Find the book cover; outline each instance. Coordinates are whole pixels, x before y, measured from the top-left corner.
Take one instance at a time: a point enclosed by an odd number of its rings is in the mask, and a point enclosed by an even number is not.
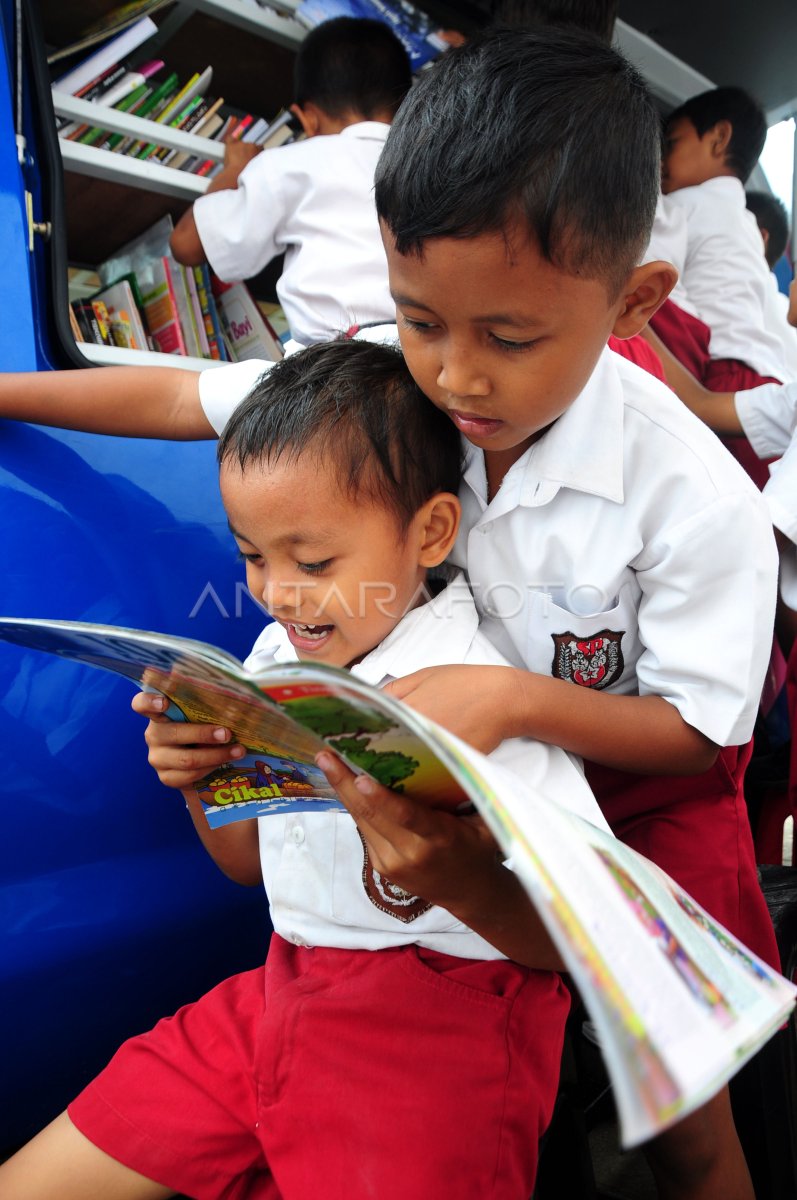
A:
[[[184,355],[188,353],[182,330],[172,277],[172,270],[169,258],[165,256],[159,259],[152,260],[147,269],[146,283],[142,275],[142,310],[148,331],[155,344],[156,349],[163,353]]]
[[[78,39],[48,54],[47,61],[49,65],[74,55],[85,49],[105,41],[113,35],[121,32],[138,21],[141,17],[146,16],[174,2],[174,0],[131,0],[133,1],[114,9],[90,25],[79,35]]]
[[[157,32],[157,25],[150,17],[144,16],[109,40],[70,71],[56,79],[52,86],[56,90],[73,95],[86,84],[100,75],[109,68],[118,64]]]
[[[145,327],[129,280],[121,279],[104,289],[94,297],[94,301],[102,301],[107,309],[112,339],[116,345],[131,349],[148,350],[148,345]]]
[[[513,772],[481,754],[402,703],[339,668],[308,663],[276,664],[251,675],[234,657],[204,643],[150,632],[75,622],[0,618],[0,640],[114,671],[169,698],[172,718],[225,725],[253,753],[211,774],[197,787],[212,825],[219,826],[243,814],[264,817],[287,810],[322,811],[340,806],[314,759],[319,750],[329,746],[353,767],[394,788],[455,813],[466,803],[475,806],[530,897],[575,982],[594,1023],[612,1083],[625,1148],[648,1139],[702,1105],[775,1033],[794,1008],[797,987],[751,953],[660,869],[601,828],[546,797]]]
[[[210,358],[210,350],[202,311],[199,299],[194,269],[190,267],[185,267],[185,278],[193,319],[193,323],[199,347],[201,357]]]
[[[216,300],[220,320],[234,361],[256,358],[263,358],[278,362],[283,356],[282,345],[258,307],[245,283],[224,284],[214,276],[212,280],[213,293]]]

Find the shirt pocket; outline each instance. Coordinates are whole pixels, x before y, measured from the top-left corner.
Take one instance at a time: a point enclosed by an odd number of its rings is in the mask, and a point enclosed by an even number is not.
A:
[[[528,643],[527,661],[531,670],[596,690],[610,689],[624,691],[635,690],[637,661],[641,650],[638,634],[636,596],[637,589],[631,580],[623,584],[610,607],[591,613],[576,613],[556,603],[549,593],[535,593],[529,606]]]

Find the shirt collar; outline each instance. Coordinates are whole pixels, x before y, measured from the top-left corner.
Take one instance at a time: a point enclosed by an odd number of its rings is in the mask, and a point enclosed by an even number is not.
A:
[[[502,509],[518,505],[533,507],[547,503],[563,487],[600,496],[619,503],[623,502],[624,400],[621,373],[622,365],[617,355],[607,347],[582,391],[569,407],[509,470],[493,503]],[[486,479],[482,452],[470,445],[466,452],[464,480],[481,500],[486,501]]]
[[[338,136],[356,138],[360,139],[385,141],[390,128],[389,124],[377,121],[361,121],[345,127],[340,132]]]
[[[458,572],[452,580],[437,596],[409,612],[380,644],[351,669],[352,675],[375,686],[424,668],[464,662],[478,628],[478,614],[469,588],[462,573]]]

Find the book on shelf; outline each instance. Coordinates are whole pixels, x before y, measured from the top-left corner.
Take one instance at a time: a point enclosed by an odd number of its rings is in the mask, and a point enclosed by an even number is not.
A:
[[[188,353],[179,316],[173,277],[176,264],[165,254],[160,258],[151,260],[146,271],[146,281],[141,280],[143,314],[149,334],[160,353],[184,355]]]
[[[177,73],[171,72],[154,90],[144,101],[135,114],[143,119],[155,120],[159,114],[179,91],[179,82]],[[144,143],[133,136],[116,133],[111,136],[107,148],[117,153],[134,155],[137,148],[143,147]]]
[[[245,283],[241,282],[230,284],[223,282],[212,276],[212,290],[215,298],[221,324],[233,361],[242,361],[247,359],[262,358],[272,361],[279,361],[283,356],[282,344],[266,318],[261,311]]]
[[[135,0],[112,10],[83,30],[76,40],[48,54],[47,59],[48,65],[73,56],[123,31],[144,17],[172,4],[175,0]]]
[[[209,268],[207,264],[202,264],[193,268],[194,280],[209,349],[209,357],[218,361],[227,361],[227,355],[215,300],[212,291]]]
[[[380,20],[389,25],[407,51],[413,71],[417,71],[429,63],[450,45],[442,35],[442,31],[427,14],[405,0],[302,0],[295,12],[296,19],[309,28],[313,28],[327,20],[338,17],[370,18]]]
[[[113,344],[125,348],[137,350],[149,350],[146,330],[140,308],[130,279],[124,278],[106,287],[93,298],[94,302],[101,301],[107,310],[109,327]]]
[[[77,622],[0,618],[0,640],[113,671],[168,698],[167,717],[226,726],[249,753],[242,759],[214,770],[196,786],[211,825],[293,811],[320,811],[342,807],[314,762],[320,749],[333,749],[356,771],[457,815],[471,804],[487,824],[508,864],[526,889],[577,988],[593,1021],[613,1087],[624,1147],[645,1141],[702,1105],[776,1032],[793,1010],[797,987],[757,958],[652,863],[567,806],[567,797],[550,797],[392,697],[335,667],[309,663],[275,664],[253,675],[229,654],[205,643],[156,633]]]
[[[75,95],[87,84],[96,79],[110,68],[114,68],[141,46],[157,32],[158,27],[150,17],[143,16],[107,41],[70,71],[54,80],[52,87],[54,91]]]

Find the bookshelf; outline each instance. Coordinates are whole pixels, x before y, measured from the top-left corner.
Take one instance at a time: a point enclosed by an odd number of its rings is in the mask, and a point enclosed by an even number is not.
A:
[[[266,9],[253,0],[176,0],[151,15],[159,30],[145,45],[148,57],[162,59],[184,81],[210,64],[213,68],[212,93],[236,109],[272,118],[293,95],[292,74],[296,48],[307,32],[292,16],[300,0],[272,0]],[[136,238],[168,212],[176,221],[188,205],[206,190],[209,179],[147,159],[143,160],[79,142],[57,139],[63,173],[64,227],[67,261],[91,268],[108,259],[118,247]],[[64,92],[52,92],[55,116],[97,127],[101,110],[103,129],[216,162],[223,161],[223,144],[125,113],[119,109],[94,105]],[[58,0],[33,0],[47,49],[57,49],[74,41],[85,27],[119,7],[120,0],[89,0],[81,6],[64,5]],[[156,365],[156,355],[77,342],[77,353],[95,363],[140,362]],[[258,282],[261,297],[272,300],[277,265]],[[160,356],[169,365],[199,369],[207,360]],[[68,69],[73,60],[65,60],[53,69],[54,76]],[[86,50],[76,56],[78,61],[92,51]]]

